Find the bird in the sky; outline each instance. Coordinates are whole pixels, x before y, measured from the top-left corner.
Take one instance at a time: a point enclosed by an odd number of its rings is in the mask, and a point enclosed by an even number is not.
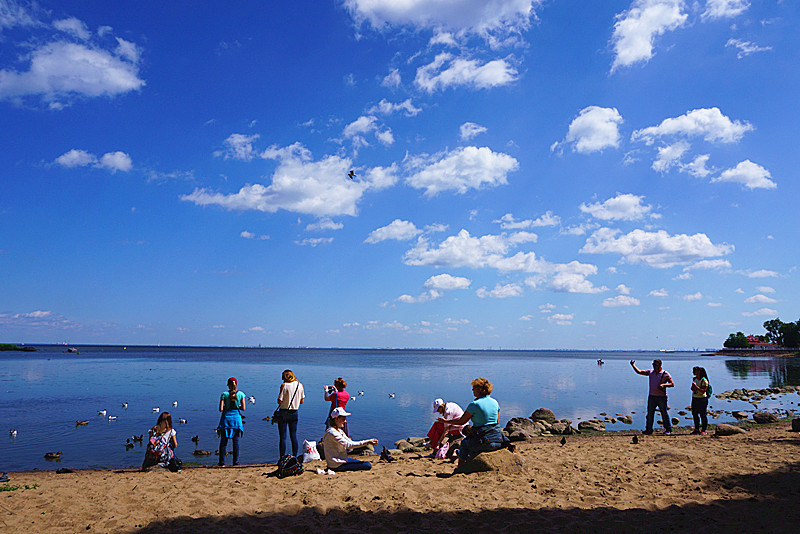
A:
[[[389,393],[389,398],[395,398],[395,393]]]
[[[347,176],[352,180],[357,176],[352,169],[348,174]]]

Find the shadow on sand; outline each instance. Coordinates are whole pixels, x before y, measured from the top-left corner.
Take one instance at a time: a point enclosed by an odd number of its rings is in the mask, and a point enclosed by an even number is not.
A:
[[[215,517],[180,517],[151,523],[137,532],[146,533],[174,532],[178,533],[297,532],[322,532],[326,533],[363,532],[377,533],[416,532],[454,533],[459,532],[564,532],[573,530],[577,532],[687,532],[691,531],[712,532],[736,531],[784,533],[795,530],[800,522],[800,462],[760,475],[738,475],[710,480],[708,484],[738,493],[748,493],[748,498],[724,499],[702,504],[675,505],[654,511],[651,503],[641,502],[640,508],[618,509],[612,507],[570,508],[499,509],[475,512],[463,511],[421,513],[405,510],[386,512],[332,507],[327,510],[305,508],[294,514],[268,513]],[[464,508],[480,504],[480,495],[476,494]]]

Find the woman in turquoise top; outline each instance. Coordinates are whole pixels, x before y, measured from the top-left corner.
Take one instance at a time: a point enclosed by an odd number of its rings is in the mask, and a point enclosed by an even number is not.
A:
[[[229,438],[233,440],[233,465],[238,465],[239,449],[239,438],[243,432],[243,425],[242,416],[240,412],[245,410],[245,394],[237,389],[238,384],[236,378],[232,377],[227,380],[228,391],[222,393],[219,405],[219,411],[222,412],[217,430],[220,437],[219,454],[219,460],[218,465],[223,466],[226,453],[226,447]]]
[[[477,456],[480,452],[497,450],[509,445],[508,440],[502,432],[499,426],[499,404],[490,395],[493,389],[492,384],[487,379],[480,377],[471,382],[473,394],[476,398],[466,408],[462,417],[456,420],[449,421],[439,418],[440,423],[462,425],[472,421],[472,428],[462,441],[458,453],[459,460],[458,464],[459,468],[466,462]]]

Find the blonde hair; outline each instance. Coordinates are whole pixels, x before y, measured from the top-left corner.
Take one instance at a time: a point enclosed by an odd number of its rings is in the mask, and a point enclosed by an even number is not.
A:
[[[173,428],[171,414],[168,412],[162,412],[159,416],[155,427],[157,434],[163,434]]]
[[[493,387],[491,383],[487,379],[480,377],[471,381],[472,387],[478,389],[482,396],[490,395],[492,393]]]
[[[346,388],[347,384],[345,380],[341,377],[339,377],[334,381],[334,385],[338,391],[342,391]]]
[[[282,376],[282,380],[287,383],[297,381],[297,379],[293,371],[287,369],[283,371]]]

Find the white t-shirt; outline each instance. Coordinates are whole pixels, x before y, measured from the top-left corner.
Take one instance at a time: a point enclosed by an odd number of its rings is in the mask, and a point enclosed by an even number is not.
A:
[[[464,412],[462,408],[457,403],[451,402],[446,402],[444,405],[444,413],[441,417],[446,420],[456,420],[462,417]],[[446,429],[448,433],[455,433],[463,428],[464,425],[446,425]]]
[[[297,410],[299,407],[301,402],[304,398],[304,390],[303,386],[300,382],[295,380],[295,381],[288,383],[284,383],[278,398],[280,405],[279,407],[283,409]]]

